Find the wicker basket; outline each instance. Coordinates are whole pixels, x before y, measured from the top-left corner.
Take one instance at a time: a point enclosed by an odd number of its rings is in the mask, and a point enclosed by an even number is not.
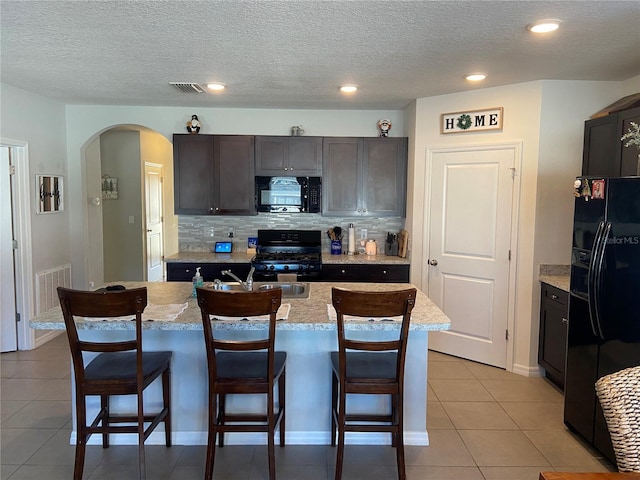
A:
[[[612,441],[619,472],[640,472],[640,366],[619,371],[601,378],[595,384],[596,392],[603,410]]]

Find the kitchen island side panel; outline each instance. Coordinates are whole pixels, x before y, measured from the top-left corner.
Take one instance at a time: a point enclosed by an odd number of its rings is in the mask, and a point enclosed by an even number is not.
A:
[[[330,444],[331,369],[328,352],[337,348],[336,331],[284,330],[276,334],[276,349],[287,351],[286,397],[286,443],[290,445],[301,444]],[[146,331],[144,338],[145,350],[173,350],[171,378],[172,410],[172,442],[177,445],[206,445],[207,438],[208,396],[206,357],[201,331]],[[407,445],[428,445],[428,435],[426,430],[427,354],[428,331],[410,331],[407,352],[405,376],[405,441]],[[265,396],[229,396],[227,401],[228,411],[240,410],[248,412],[258,412],[264,409]],[[389,409],[389,401],[384,396],[349,396],[347,403],[349,410],[354,412],[373,406],[382,412]],[[390,435],[381,433],[347,432],[346,444],[390,444]],[[228,433],[225,437],[226,444],[267,444],[266,433]],[[160,382],[155,382],[144,393],[145,408],[150,412],[160,408],[162,400]],[[125,339],[128,332],[115,330],[108,331],[84,330],[80,333],[85,340]],[[135,411],[135,397],[113,397],[111,405],[114,412]],[[137,445],[137,435],[112,435],[111,444]],[[164,426],[160,425],[147,439],[146,444],[164,445]],[[100,397],[89,397],[87,401],[87,414],[98,414]],[[352,332],[387,340],[394,332],[384,331]],[[247,331],[225,330],[225,338],[246,337]],[[101,435],[93,435],[87,444],[101,445]],[[70,441],[74,445],[77,429],[75,415]]]

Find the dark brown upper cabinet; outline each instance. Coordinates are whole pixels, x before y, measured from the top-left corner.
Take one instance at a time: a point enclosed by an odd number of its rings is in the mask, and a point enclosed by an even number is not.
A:
[[[640,163],[638,159],[638,150],[635,146],[625,147],[621,137],[628,132],[631,121],[640,125],[640,107],[636,107],[607,115],[607,116],[585,121],[582,175],[587,176],[617,177],[622,176],[633,176],[640,175]]]
[[[406,208],[407,139],[398,137],[372,137],[368,138],[342,137],[324,138],[323,149],[323,216],[339,216],[404,217]]]
[[[254,158],[254,136],[173,134],[174,160],[174,202],[176,214],[195,215],[256,215],[254,192],[255,173]]]
[[[322,137],[309,137],[255,136],[256,175],[263,176],[322,176]]]

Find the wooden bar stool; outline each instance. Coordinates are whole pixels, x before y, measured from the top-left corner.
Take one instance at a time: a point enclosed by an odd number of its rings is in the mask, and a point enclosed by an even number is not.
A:
[[[109,448],[109,435],[113,433],[138,433],[139,479],[146,479],[144,445],[145,440],[160,423],[164,422],[166,446],[171,447],[170,384],[170,367],[172,351],[142,352],[142,313],[147,304],[147,288],[105,292],[80,291],[59,287],[58,292],[71,352],[74,370],[77,431],[74,473],[74,480],[82,480],[86,445],[92,433],[101,433],[103,448]],[[127,317],[135,320],[135,339],[116,342],[87,342],[79,339],[75,317],[94,318]],[[163,407],[156,415],[144,415],[143,391],[160,376],[162,377]],[[111,395],[137,395],[137,414],[113,415],[110,411],[109,401]],[[86,396],[101,396],[101,410],[91,423],[87,425]],[[96,357],[85,364],[84,352],[99,353]],[[135,425],[113,425],[123,423]],[[150,424],[145,430],[145,422]]]
[[[374,292],[351,291],[333,287],[332,292],[332,302],[337,314],[338,351],[330,353],[332,368],[332,422],[331,445],[336,446],[336,428],[338,436],[338,446],[336,462],[335,479],[340,480],[342,476],[345,438],[345,432],[389,432],[392,436],[392,444],[396,449],[398,479],[406,480],[403,435],[403,400],[404,368],[411,312],[415,304],[416,292],[415,288],[398,291]],[[386,318],[401,317],[398,339],[389,341],[364,341],[345,338],[345,316],[372,318]],[[346,414],[346,398],[347,394],[391,395],[391,411],[387,414],[374,413],[368,414]]]
[[[275,352],[276,313],[281,304],[282,289],[249,292],[231,291],[220,291],[198,288],[197,294],[202,316],[209,378],[209,403],[208,438],[205,471],[205,480],[213,477],[215,454],[216,433],[218,435],[220,448],[224,446],[224,432],[266,432],[268,441],[269,480],[276,479],[274,435],[276,428],[280,428],[280,447],[285,446],[285,378],[286,352]],[[215,339],[212,324],[217,319],[233,317],[245,318],[268,315],[268,336],[264,339],[242,341]],[[267,398],[266,414],[227,413],[226,408],[226,398],[227,394],[265,394]],[[278,383],[278,412],[275,411],[274,385]]]

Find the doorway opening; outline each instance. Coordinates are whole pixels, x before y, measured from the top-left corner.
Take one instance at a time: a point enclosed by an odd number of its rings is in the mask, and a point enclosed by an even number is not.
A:
[[[0,246],[1,291],[0,296],[1,310],[2,351],[27,350],[35,348],[36,344],[35,332],[28,326],[28,320],[32,315],[33,295],[31,279],[33,275],[31,249],[31,219],[28,156],[28,143],[7,139],[0,139],[0,164],[1,168],[0,189]]]
[[[84,149],[86,191],[88,196],[86,276],[88,289],[107,283],[121,281],[160,281],[164,279],[164,256],[173,254],[178,250],[177,218],[173,212],[173,155],[171,143],[161,134],[140,125],[119,125],[107,129],[95,136]],[[146,164],[156,165],[156,174],[149,185]],[[153,189],[152,216],[148,216],[149,189]],[[153,241],[149,243],[150,229]]]

